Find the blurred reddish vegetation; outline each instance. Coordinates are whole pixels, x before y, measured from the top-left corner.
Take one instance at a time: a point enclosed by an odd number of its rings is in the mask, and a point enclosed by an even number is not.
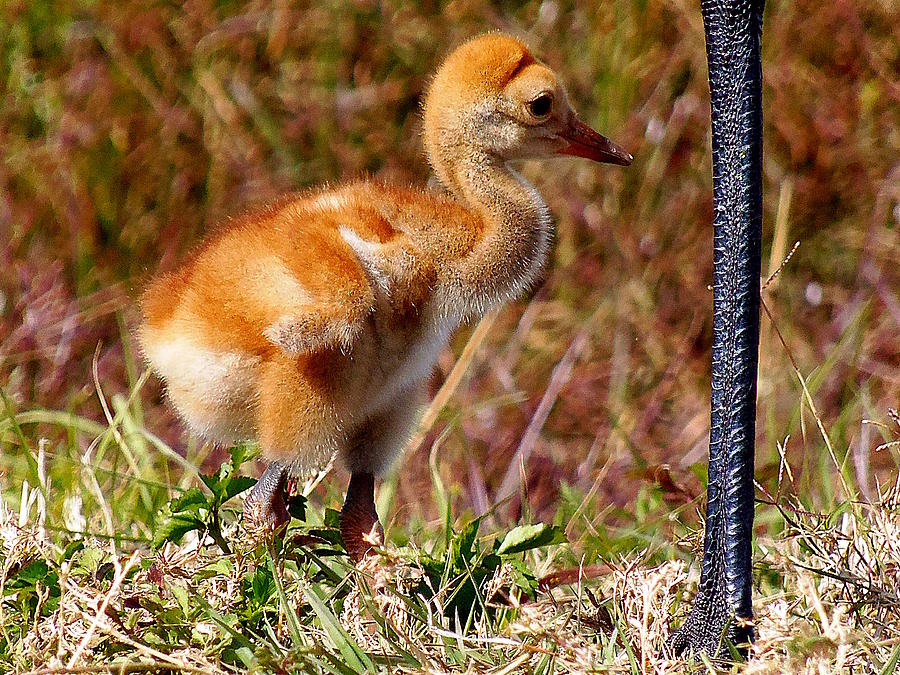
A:
[[[565,160],[525,168],[550,203],[560,228],[552,267],[541,290],[501,314],[442,418],[457,426],[439,450],[445,482],[459,482],[453,508],[482,510],[498,487],[560,361],[581,329],[590,337],[561,382],[525,469],[530,507],[540,518],[553,518],[563,481],[597,493],[598,504],[628,506],[642,480],[659,483],[676,503],[701,490],[689,468],[704,462],[708,428],[711,250],[711,204],[706,77],[702,24],[695,2],[632,2],[420,3],[214,3],[201,0],[182,5],[139,2],[7,2],[0,20],[3,86],[0,103],[0,380],[20,410],[37,406],[73,410],[101,419],[89,369],[99,342],[99,378],[109,392],[129,389],[123,345],[136,349],[126,330],[136,319],[135,297],[150,272],[170,268],[220,220],[289,190],[364,175],[421,185],[430,175],[420,145],[419,99],[435,66],[452,45],[484,30],[520,33],[545,60],[563,73],[577,106],[587,119],[637,155],[627,171]],[[880,473],[897,467],[896,451],[875,451],[884,433],[863,418],[891,424],[887,414],[900,400],[900,17],[887,1],[792,2],[768,1],[764,29],[765,162],[764,275],[776,268],[797,239],[803,244],[763,296],[809,386],[841,459],[847,452],[865,494]],[[790,434],[787,450],[799,491],[816,500],[823,448],[784,349],[764,316],[759,397],[759,482],[775,493],[779,462],[775,444]],[[429,442],[405,459],[396,507],[434,517],[428,468]],[[147,426],[177,446],[184,440],[153,379],[145,388]],[[449,352],[441,359],[435,389],[454,365]],[[458,355],[468,331],[453,343]]]

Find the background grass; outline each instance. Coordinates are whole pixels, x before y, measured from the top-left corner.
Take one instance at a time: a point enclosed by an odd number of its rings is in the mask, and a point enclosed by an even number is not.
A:
[[[229,456],[186,437],[153,378],[147,380],[130,331],[137,318],[134,299],[150,273],[171,268],[219,221],[289,190],[366,175],[422,185],[430,175],[421,150],[418,107],[430,73],[455,43],[494,28],[520,34],[564,78],[583,117],[637,155],[633,167],[623,170],[567,160],[524,167],[551,205],[559,229],[552,264],[543,287],[478,329],[461,331],[436,368],[431,388],[441,389],[470,336],[464,371],[443,390],[450,395],[379,493],[379,507],[393,543],[429,548],[445,541],[445,514],[462,523],[487,512],[482,532],[504,532],[521,518],[564,526],[571,544],[530,563],[532,571],[639,555],[644,565],[693,559],[705,475],[711,330],[711,206],[708,106],[702,24],[696,4],[679,0],[603,3],[569,2],[484,3],[184,3],[6,2],[0,11],[0,232],[0,379],[5,420],[0,423],[1,494],[15,511],[36,485],[29,523],[45,492],[43,528],[63,548],[76,531],[110,538],[119,551],[147,551],[160,508]],[[866,519],[853,502],[876,502],[897,474],[900,389],[900,233],[900,12],[888,1],[769,2],[764,25],[764,277],[776,270],[798,240],[801,245],[763,295],[773,320],[763,317],[756,472],[760,498],[807,512]],[[778,507],[759,506],[757,535],[782,539],[794,530]],[[318,482],[309,495],[312,514],[340,503],[344,476]],[[497,506],[492,496],[525,456],[522,493]],[[758,549],[760,587],[775,593],[781,578]]]

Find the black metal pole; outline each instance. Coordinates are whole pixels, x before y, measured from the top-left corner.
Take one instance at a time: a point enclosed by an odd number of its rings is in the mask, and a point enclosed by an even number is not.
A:
[[[725,656],[723,637],[745,648],[753,638],[751,591],[751,545],[753,518],[753,478],[759,334],[762,128],[760,47],[763,0],[701,0],[705,28],[711,99],[714,209],[714,269],[711,422],[707,513],[700,587],[693,609],[683,627],[669,639],[676,654],[686,650],[703,651],[712,656]]]

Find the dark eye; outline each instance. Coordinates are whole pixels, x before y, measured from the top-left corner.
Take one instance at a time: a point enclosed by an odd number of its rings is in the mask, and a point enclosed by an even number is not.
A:
[[[527,103],[528,110],[533,116],[539,118],[544,117],[550,113],[553,101],[553,96],[549,93],[542,93]]]

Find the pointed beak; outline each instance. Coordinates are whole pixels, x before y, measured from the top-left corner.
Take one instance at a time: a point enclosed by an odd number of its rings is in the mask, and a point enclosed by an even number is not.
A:
[[[596,131],[573,115],[569,125],[559,136],[570,144],[557,151],[557,154],[569,155],[587,158],[597,162],[628,166],[633,162],[633,156],[618,145]]]

